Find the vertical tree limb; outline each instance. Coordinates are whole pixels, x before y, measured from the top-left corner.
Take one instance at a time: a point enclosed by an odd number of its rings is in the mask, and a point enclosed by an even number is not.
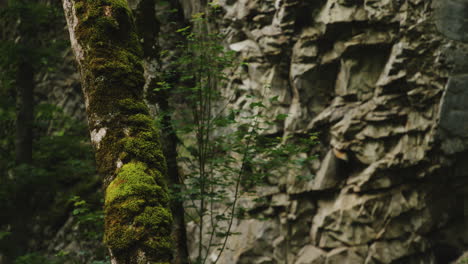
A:
[[[177,162],[177,145],[178,139],[176,134],[172,125],[171,115],[172,109],[169,104],[169,93],[166,91],[159,91],[156,96],[153,89],[157,87],[157,83],[161,78],[161,74],[158,70],[161,68],[160,51],[158,40],[161,25],[156,16],[156,0],[140,0],[138,1],[133,1],[135,6],[134,9],[137,31],[141,40],[144,54],[144,64],[146,84],[145,85],[150,103],[156,103],[162,115],[161,122],[161,136],[164,143],[163,151],[166,158],[168,170],[168,181],[171,186],[180,186],[182,182],[179,174]],[[174,221],[172,229],[172,235],[174,242],[173,259],[171,264],[188,264],[189,260],[183,204],[180,199],[171,199],[171,210],[173,215]],[[163,21],[163,23],[169,24],[170,21]],[[179,29],[175,27],[174,32]]]
[[[31,64],[25,61],[21,61],[18,66],[16,82],[17,91],[16,100],[17,114],[16,123],[15,146],[15,159],[17,165],[24,164],[32,165],[32,154],[33,134],[34,104],[33,100],[34,82],[34,71]]]

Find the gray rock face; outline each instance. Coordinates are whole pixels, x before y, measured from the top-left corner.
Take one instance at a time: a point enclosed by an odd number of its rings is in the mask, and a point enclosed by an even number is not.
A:
[[[467,30],[468,24],[467,16],[468,8],[468,0],[436,0],[434,1],[436,24],[438,29],[448,37],[454,40],[468,42],[468,34]]]
[[[464,151],[467,149],[468,126],[468,111],[465,106],[468,99],[468,75],[458,75],[450,77],[444,95],[442,98],[441,103],[440,121],[439,124],[442,137],[442,150],[448,154],[452,154]]]
[[[50,103],[58,106],[68,115],[73,117],[78,120],[84,122],[86,119],[86,115],[83,96],[81,91],[80,78],[71,50],[67,50],[62,54],[63,60],[61,64],[56,67],[60,70],[38,74],[37,79],[37,92],[40,98],[38,98],[41,103],[44,102]]]
[[[363,0],[275,1],[219,0],[223,11],[218,20],[218,29],[227,35],[226,46],[237,52],[239,59],[250,63],[236,71],[243,78],[235,77],[224,93],[238,94],[231,103],[235,105],[248,104],[247,94],[253,91],[266,97],[278,96],[280,102],[268,106],[264,114],[270,117],[283,112],[289,116],[271,132],[289,135],[320,131],[321,144],[308,155],[321,154],[321,163],[311,163],[309,167],[316,178],[305,183],[299,181],[300,172],[292,172],[271,182],[277,191],[267,195],[276,203],[264,210],[264,215],[272,215],[269,221],[240,220],[233,231],[242,233],[229,239],[234,251],[226,251],[218,263],[293,263],[297,264],[388,263],[448,263],[458,257],[468,245],[464,213],[468,174],[465,163],[468,148],[468,113],[464,104],[468,99],[468,49],[459,41],[468,41],[467,1],[435,1],[433,10],[430,1]],[[183,1],[189,10],[198,5],[195,1]],[[266,83],[272,88],[264,89]]]

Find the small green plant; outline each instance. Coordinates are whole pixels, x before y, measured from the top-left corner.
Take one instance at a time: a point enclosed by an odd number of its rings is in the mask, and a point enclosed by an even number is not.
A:
[[[103,229],[104,221],[103,223],[104,215],[103,211],[100,204],[98,208],[94,208],[84,200],[77,196],[73,196],[70,200],[73,204],[74,210],[73,208],[72,214],[75,218],[76,223],[80,229],[84,238],[90,240],[98,241],[102,239],[103,233]]]
[[[14,263],[15,264],[57,264],[61,263],[60,260],[56,259],[52,259],[38,253],[30,253],[17,258]]]
[[[211,31],[205,19],[206,14],[201,13],[195,15],[192,21],[194,27],[185,27],[177,31],[184,36],[184,42],[178,46],[182,51],[174,67],[178,71],[171,72],[154,88],[154,92],[169,91],[178,110],[174,115],[174,126],[183,142],[179,149],[179,160],[184,172],[184,185],[173,187],[173,195],[178,199],[185,200],[186,216],[197,224],[198,243],[197,248],[198,253],[194,262],[198,264],[206,263],[209,256],[217,256],[210,262],[217,263],[228,244],[229,237],[237,234],[232,231],[234,220],[248,216],[248,209],[239,205],[240,198],[259,202],[262,198],[256,196],[256,188],[267,183],[266,177],[283,173],[291,169],[303,166],[316,157],[299,158],[299,153],[308,153],[312,145],[316,144],[316,135],[304,135],[297,137],[269,134],[272,126],[286,118],[286,114],[271,116],[265,115],[267,107],[278,104],[278,97],[265,98],[261,95],[253,93],[245,97],[251,102],[241,108],[232,107],[231,97],[222,94],[222,87],[227,85],[228,77],[242,62],[235,62],[235,52],[227,51],[222,45],[223,35]],[[170,80],[178,77],[182,84],[178,84],[176,88],[171,85]],[[298,180],[310,179],[304,176]]]
[[[0,240],[7,238],[10,234],[11,236],[11,232],[4,231],[0,231]]]

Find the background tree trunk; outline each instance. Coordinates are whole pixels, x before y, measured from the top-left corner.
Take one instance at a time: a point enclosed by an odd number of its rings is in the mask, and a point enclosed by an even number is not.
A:
[[[19,39],[18,46],[25,52],[19,54],[16,63],[16,74],[15,78],[16,96],[15,163],[17,169],[14,174],[15,180],[19,182],[25,180],[24,178],[34,177],[33,162],[33,138],[34,116],[34,96],[35,76],[34,59],[29,49],[38,43],[37,34],[34,30],[28,29],[29,17],[25,14],[19,14],[18,18],[19,24],[16,34]],[[8,257],[20,256],[26,252],[26,247],[24,246],[27,242],[32,229],[28,226],[28,220],[31,216],[31,198],[27,195],[22,195],[18,193],[16,197],[16,207],[18,211],[17,219],[11,224],[11,232],[16,235],[7,246]],[[4,260],[7,264],[9,262],[13,263],[13,258]],[[23,0],[15,4],[26,4]],[[36,1],[31,1],[31,5],[38,2]]]
[[[18,66],[16,85],[17,87],[17,112],[15,144],[16,165],[25,164],[32,164],[33,124],[34,108],[33,96],[34,86],[34,71],[32,65],[24,60]]]
[[[179,174],[177,162],[177,145],[178,139],[173,127],[171,117],[173,110],[169,103],[169,93],[165,91],[154,92],[153,89],[157,87],[157,82],[161,81],[163,73],[166,70],[160,58],[160,48],[159,40],[164,36],[159,36],[162,25],[172,28],[170,33],[166,32],[166,38],[173,40],[178,39],[175,33],[179,28],[181,20],[180,17],[169,16],[163,21],[158,21],[156,12],[157,6],[157,1],[153,0],[139,0],[137,1],[129,1],[130,5],[134,8],[136,27],[142,43],[144,58],[144,64],[146,84],[146,98],[149,104],[156,104],[158,109],[151,114],[155,115],[160,114],[162,117],[160,122],[161,126],[161,133],[162,141],[166,143],[163,146],[163,151],[166,158],[168,171],[168,180],[170,188],[175,186],[179,186],[183,183]],[[172,236],[174,240],[174,247],[172,264],[186,264],[190,262],[188,254],[187,241],[183,202],[179,199],[171,199],[171,209],[174,221],[172,231]],[[176,9],[180,8],[174,0],[166,9]],[[159,12],[164,12],[168,13],[171,11],[160,8]],[[175,192],[180,191],[174,187]],[[177,81],[172,80],[171,84]]]
[[[143,99],[143,88],[145,83],[142,64],[142,52],[131,12],[125,0],[104,0],[100,1],[78,0],[64,0],[63,4],[69,29],[72,46],[80,68],[91,139],[95,148],[98,172],[104,177],[105,199],[105,242],[109,248],[112,264],[155,263],[168,263],[171,258],[171,236],[172,216],[169,209],[169,198],[165,181],[166,165],[159,139],[158,133],[152,125],[152,120]]]

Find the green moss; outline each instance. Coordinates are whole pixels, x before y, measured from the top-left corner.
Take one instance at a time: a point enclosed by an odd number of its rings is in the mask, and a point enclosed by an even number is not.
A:
[[[86,52],[92,60],[86,63],[90,71],[96,70],[110,74],[120,81],[125,81],[127,78],[121,75],[122,71],[127,75],[130,73],[137,73],[138,79],[142,79],[143,70],[141,64],[141,47],[138,45],[132,45],[138,42],[137,35],[129,33],[134,29],[133,21],[130,16],[130,12],[127,7],[125,1],[116,1],[112,0],[102,1],[89,0],[77,2],[79,21],[78,26],[76,31],[78,40],[85,49]]]
[[[137,115],[133,115],[128,118],[129,123],[133,126],[144,127],[149,129],[152,126],[153,120],[149,115],[143,114],[135,114]]]
[[[145,203],[145,200],[137,197],[138,198],[129,198],[120,204],[120,206],[123,210],[127,210],[133,212],[140,212],[143,207]]]
[[[156,226],[170,226],[170,224],[172,220],[172,216],[168,209],[161,207],[146,207],[144,211],[139,215],[135,218],[135,223],[140,224],[147,227]]]
[[[84,3],[82,2],[76,2],[75,7],[76,13],[79,15],[83,14],[84,10],[85,12]]]
[[[157,137],[154,133],[148,132],[143,132],[136,135],[138,136],[126,138],[122,140],[123,146],[123,150],[131,155],[131,157],[153,165],[158,168],[165,174],[166,169],[165,165],[165,161],[162,150]]]
[[[141,90],[144,84],[142,76],[143,72],[143,69],[138,57],[133,54],[128,52],[124,49],[114,49],[112,53],[105,56],[97,57],[90,61],[88,65],[95,76],[105,75],[107,79],[106,85],[111,85],[113,89],[120,89],[122,88],[134,90]],[[109,61],[108,57],[112,57],[113,59]],[[107,51],[103,51],[105,54]]]
[[[106,244],[114,251],[117,252],[125,250],[134,245],[138,243],[144,237],[145,229],[142,227],[129,226],[118,222],[116,222],[112,225],[106,224],[106,230],[104,239]]]
[[[142,163],[130,163],[124,165],[117,176],[109,185],[106,190],[106,204],[111,203],[118,198],[125,198],[132,195],[142,195],[146,194],[151,195],[153,191],[153,187],[156,183],[153,177],[144,171],[148,168]]]
[[[119,199],[121,200],[125,200],[132,196],[141,197],[153,196],[155,197],[164,192],[160,186],[156,185],[155,177],[147,172],[148,170],[147,166],[143,163],[139,162],[131,162],[123,166],[117,176],[109,185],[106,190],[106,194],[105,201],[107,205]]]
[[[158,237],[154,236],[147,240],[143,243],[143,247],[145,247],[146,251],[151,253],[156,259],[170,259],[172,253],[171,248],[172,241],[168,238],[165,236]]]
[[[135,28],[131,13],[125,0],[103,0],[99,1],[93,0],[84,0],[77,3],[79,19],[77,37],[88,45],[83,47],[87,47],[92,51],[96,43],[101,42],[114,47],[119,46],[136,55],[142,56],[140,45],[133,45],[138,42],[138,38],[135,33]],[[112,42],[108,43],[110,39]]]
[[[93,92],[90,104],[90,111],[98,114],[116,113],[119,105],[106,103],[112,97],[115,103],[124,98],[134,98],[140,100],[142,96],[144,83],[142,60],[142,51],[138,41],[132,17],[126,1],[122,0],[81,0],[76,3],[78,22],[75,34],[84,51],[86,60],[82,62],[83,77],[88,83],[84,85]]]
[[[123,251],[136,245],[143,247],[152,255],[156,254],[159,256],[170,257],[171,247],[170,235],[171,229],[172,217],[170,212],[167,208],[169,203],[169,198],[165,189],[157,184],[155,179],[157,176],[156,170],[149,169],[143,162],[133,161],[122,166],[116,177],[109,185],[106,190],[105,205],[105,211],[106,215],[105,220],[106,225],[105,232],[105,243],[115,252]]]
[[[119,100],[117,104],[121,112],[128,114],[137,114],[139,113],[148,114],[148,108],[143,102],[128,98],[124,98],[126,99]]]

